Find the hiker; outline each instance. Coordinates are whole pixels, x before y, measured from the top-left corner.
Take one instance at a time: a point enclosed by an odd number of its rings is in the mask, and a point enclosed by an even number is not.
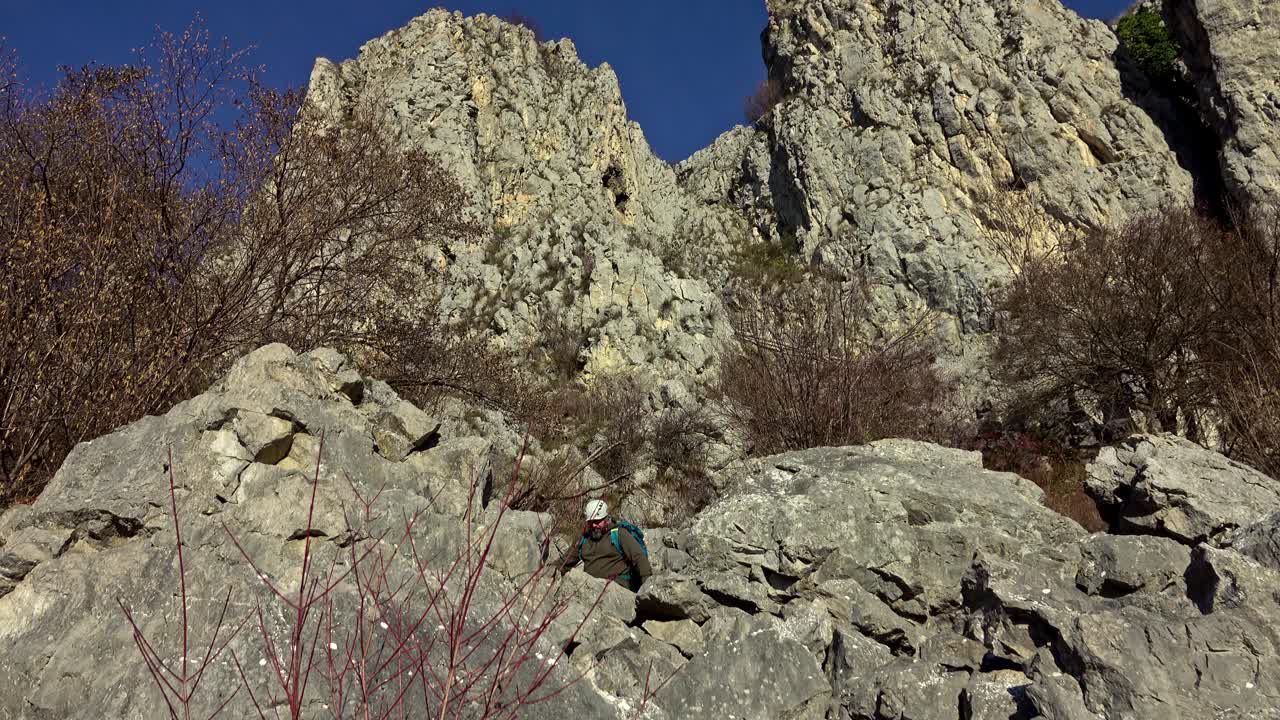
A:
[[[653,574],[643,539],[643,533],[637,526],[625,521],[615,522],[608,514],[608,506],[603,500],[589,500],[584,507],[585,526],[577,545],[570,549],[561,563],[561,573],[566,572],[581,561],[586,572],[594,577],[610,579],[634,592]]]

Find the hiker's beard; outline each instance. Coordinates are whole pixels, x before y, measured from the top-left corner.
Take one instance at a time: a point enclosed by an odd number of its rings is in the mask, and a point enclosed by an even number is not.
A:
[[[600,540],[604,534],[604,529],[594,527],[588,530],[588,535],[591,540],[596,541]]]

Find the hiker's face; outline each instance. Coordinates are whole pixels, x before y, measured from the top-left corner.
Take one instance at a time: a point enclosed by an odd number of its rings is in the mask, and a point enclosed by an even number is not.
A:
[[[588,522],[587,527],[589,532],[594,536],[598,537],[608,527],[609,523],[606,517],[606,519],[597,520]]]

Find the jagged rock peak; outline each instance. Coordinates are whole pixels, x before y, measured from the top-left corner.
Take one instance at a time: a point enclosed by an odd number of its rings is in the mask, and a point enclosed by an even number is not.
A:
[[[939,0],[905,3],[894,0],[771,0],[763,53],[772,78],[781,85],[783,99],[751,135],[733,131],[681,168],[687,187],[709,201],[722,192],[767,235],[798,237],[811,258],[845,268],[862,268],[880,288],[880,303],[891,312],[923,303],[954,315],[963,331],[983,330],[990,316],[989,287],[1001,272],[984,249],[981,228],[992,221],[988,194],[1011,193],[1063,224],[1089,226],[1121,221],[1140,211],[1191,198],[1191,181],[1153,121],[1126,96],[1112,57],[1117,41],[1105,24],[1081,19],[1054,0]]]
[[[676,267],[669,259],[685,249],[724,246],[745,227],[735,213],[700,207],[677,186],[673,170],[651,152],[640,128],[628,119],[615,74],[606,64],[592,70],[580,62],[571,40],[538,43],[528,30],[485,15],[469,17],[436,9],[363,46],[357,58],[339,64],[317,60],[308,91],[316,107],[338,119],[356,103],[371,103],[403,143],[437,156],[468,190],[480,219],[494,229],[493,239],[482,247],[452,248],[450,291],[443,309],[453,315],[477,313],[515,344],[533,346],[547,324],[566,324],[582,336],[581,363],[587,374],[641,366],[666,374],[701,374],[709,369],[725,330],[717,302],[707,283]]]

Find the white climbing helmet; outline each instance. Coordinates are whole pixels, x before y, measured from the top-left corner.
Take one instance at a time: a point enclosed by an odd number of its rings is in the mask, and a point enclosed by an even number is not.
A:
[[[584,509],[584,517],[587,522],[597,521],[607,517],[608,511],[607,504],[602,500],[596,499],[586,502]]]

